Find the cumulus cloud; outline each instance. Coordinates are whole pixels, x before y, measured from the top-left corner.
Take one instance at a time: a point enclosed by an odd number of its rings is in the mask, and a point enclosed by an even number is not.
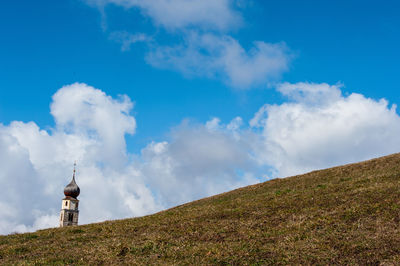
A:
[[[0,160],[1,164],[0,179],[0,184],[3,189],[2,193],[0,195],[0,208],[2,209],[2,213],[0,225],[0,233],[9,232],[20,230],[26,230],[25,222],[28,224],[33,224],[35,217],[32,215],[27,215],[24,221],[17,219],[30,212],[30,208],[36,208],[40,203],[40,198],[35,191],[31,191],[31,187],[37,187],[42,185],[33,166],[30,162],[28,152],[18,144],[18,142],[14,137],[7,133],[7,129],[2,125],[0,125]],[[24,199],[23,195],[26,195],[31,193],[32,197],[31,199]]]
[[[218,119],[214,119],[204,125],[191,126],[187,125],[181,125],[172,132],[171,142],[164,142],[152,143],[142,150],[142,170],[150,185],[162,199],[166,200],[169,205],[180,203],[219,193],[242,186],[259,182],[254,170],[255,162],[251,156],[251,146],[249,142],[251,135],[243,132],[240,136],[234,135],[232,130],[228,126],[219,124]]]
[[[80,82],[60,88],[53,96],[51,112],[56,123],[55,128],[48,130],[43,130],[34,122],[27,123],[15,121],[7,125],[0,125],[0,160],[1,164],[0,183],[6,189],[0,196],[0,206],[4,212],[0,219],[0,233],[24,232],[58,225],[58,218],[63,189],[72,177],[72,162],[78,160],[77,182],[81,189],[80,202],[80,223],[85,223],[144,215],[175,205],[258,181],[250,171],[252,161],[247,144],[241,139],[242,133],[234,136],[233,132],[238,130],[238,119],[228,125],[217,124],[215,130],[210,130],[204,125],[191,126],[183,125],[172,131],[170,141],[151,143],[145,147],[140,155],[129,154],[126,148],[125,135],[134,133],[136,128],[136,120],[131,114],[133,104],[127,96],[121,96],[117,99],[108,96],[102,91]]]
[[[240,25],[242,20],[240,15],[233,9],[233,4],[231,0],[174,0],[173,1],[169,0],[86,0],[89,4],[94,5],[99,7],[103,7],[108,4],[112,4],[124,7],[125,8],[138,8],[145,16],[149,16],[157,26],[161,26],[167,29],[173,30],[196,26],[204,29],[221,30],[226,30],[236,26]]]
[[[53,97],[53,102],[51,105],[51,113],[55,119],[58,130],[62,132],[70,132],[75,135],[79,135],[90,136],[90,140],[96,140],[103,152],[95,155],[100,160],[105,160],[114,165],[118,165],[122,162],[121,157],[125,156],[126,148],[124,134],[134,134],[136,126],[136,121],[129,113],[133,106],[131,100],[126,96],[120,96],[120,99],[115,100],[101,91],[92,87],[82,84],[77,83],[72,85],[61,88]]]
[[[276,171],[275,175],[286,176],[301,173],[313,170],[372,158],[396,152],[400,150],[400,118],[396,112],[396,105],[389,106],[387,100],[373,100],[355,92],[346,97],[341,94],[340,85],[336,85],[305,83],[298,83],[294,84],[284,83],[277,89],[291,100],[280,105],[264,105],[256,114],[250,123],[254,128],[260,127],[262,131],[263,143],[257,150],[257,158],[264,163],[272,166]]]
[[[240,89],[246,89],[258,86],[266,86],[268,82],[276,80],[280,77],[282,73],[288,70],[291,57],[289,50],[284,43],[279,43],[273,44],[260,41],[253,43],[253,47],[249,50],[245,50],[238,41],[231,37],[212,34],[199,34],[192,31],[187,37],[185,43],[177,46],[161,46],[157,47],[147,55],[147,62],[155,67],[169,69],[174,69],[188,76],[199,76],[213,78],[221,78],[227,85]]]
[[[72,174],[71,163],[77,159],[79,163],[77,181],[82,190],[81,201],[81,214],[80,221],[84,223],[146,214],[160,209],[138,171],[131,166],[127,157],[125,135],[134,133],[137,121],[129,114],[133,106],[127,95],[115,100],[99,90],[84,84],[77,83],[61,88],[53,97],[51,112],[56,122],[56,127],[48,131],[40,129],[34,122],[25,123],[16,121],[7,126],[2,125],[0,131],[0,155],[2,166],[0,177],[3,186],[9,189],[0,195],[0,204],[8,213],[0,218],[0,233],[8,233],[14,231],[26,231],[57,225],[62,191],[65,185],[70,181]]]

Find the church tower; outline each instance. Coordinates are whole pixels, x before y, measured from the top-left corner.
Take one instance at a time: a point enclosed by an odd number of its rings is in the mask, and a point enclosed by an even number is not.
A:
[[[79,200],[76,198],[78,197],[80,193],[80,189],[76,183],[75,180],[76,167],[76,163],[74,163],[74,167],[72,180],[71,181],[64,189],[64,193],[65,197],[62,201],[62,207],[60,215],[60,227],[76,225],[78,225],[78,217],[79,213],[78,206]]]

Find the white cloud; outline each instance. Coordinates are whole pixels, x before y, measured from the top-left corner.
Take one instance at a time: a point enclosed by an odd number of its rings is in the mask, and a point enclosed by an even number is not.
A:
[[[17,227],[23,229],[23,225],[18,218],[25,216],[24,222],[30,223],[34,223],[34,217],[26,215],[29,211],[30,208],[34,208],[40,203],[41,199],[32,189],[42,185],[35,170],[29,160],[29,155],[27,151],[18,144],[17,140],[6,132],[7,130],[4,126],[0,125],[0,160],[1,164],[0,179],[0,186],[4,189],[0,195],[0,207],[2,211],[0,226],[0,233],[17,231]],[[30,199],[24,199],[23,196],[28,194],[35,195]]]
[[[309,83],[300,82],[295,84],[285,83],[281,84],[277,89],[283,95],[287,97],[291,100],[297,102],[301,102],[308,105],[326,105],[330,103],[335,102],[341,99],[342,95],[341,96],[340,84],[335,85],[331,85],[324,83],[319,84]]]
[[[121,43],[121,50],[124,51],[128,51],[130,50],[132,45],[139,42],[149,42],[153,39],[151,37],[147,35],[142,33],[138,33],[134,34],[124,31],[115,31],[117,32],[112,32],[110,35],[110,39],[114,40],[117,42]]]
[[[54,117],[59,131],[71,133],[74,135],[80,135],[89,136],[91,140],[96,140],[102,152],[98,154],[93,154],[97,160],[103,160],[114,165],[121,165],[124,160],[126,149],[124,134],[132,134],[135,132],[136,124],[134,117],[130,116],[128,112],[132,109],[133,105],[128,96],[120,96],[120,100],[113,100],[110,96],[106,96],[104,92],[84,84],[77,83],[72,85],[61,88],[53,97],[53,102],[51,105],[51,113]]]
[[[0,156],[2,167],[0,182],[7,190],[0,195],[0,206],[4,205],[7,215],[0,216],[0,233],[8,233],[14,231],[26,231],[51,226],[57,226],[63,187],[70,181],[72,174],[72,162],[77,159],[79,164],[77,181],[82,190],[80,223],[84,223],[147,214],[162,208],[156,204],[151,192],[144,183],[143,176],[131,166],[126,151],[125,134],[133,134],[136,127],[136,121],[130,114],[133,104],[127,96],[122,96],[116,100],[99,90],[84,84],[76,83],[59,89],[53,97],[51,112],[56,122],[56,128],[49,132],[41,129],[33,122],[25,123],[16,121],[7,126],[0,126]]]
[[[254,43],[252,48],[247,51],[242,47],[238,41],[229,36],[223,36],[211,34],[200,34],[192,32],[187,35],[186,42],[182,45],[162,47],[162,46],[157,47],[147,55],[147,62],[155,67],[167,69],[174,69],[188,76],[203,76],[211,78],[219,78],[232,87],[240,89],[246,89],[257,86],[266,86],[268,82],[274,81],[280,77],[282,73],[288,70],[291,57],[288,49],[284,43],[271,44],[259,41]]]
[[[221,30],[226,30],[241,24],[241,17],[235,10],[234,12],[232,1],[228,0],[143,0],[86,0],[89,4],[103,7],[108,4],[112,4],[128,8],[139,8],[143,14],[150,17],[156,25],[172,30],[190,27],[199,27],[204,29]]]
[[[220,125],[218,119],[212,119],[206,126],[202,125],[193,126],[183,125],[173,131],[171,142],[152,143],[142,150],[142,170],[153,189],[165,200],[171,205],[177,204],[230,190],[242,186],[255,183],[260,181],[254,175],[254,162],[251,156],[251,147],[248,142],[250,138],[243,132],[240,137],[234,136],[232,131],[225,125]]]
[[[125,51],[129,50],[132,44],[139,42],[146,42],[150,51],[145,56],[147,62],[152,66],[163,69],[171,69],[182,73],[187,76],[197,76],[209,78],[220,79],[229,86],[240,89],[247,89],[258,86],[265,87],[270,82],[279,79],[282,73],[288,70],[289,63],[292,57],[285,43],[269,43],[262,41],[255,41],[250,49],[243,48],[239,41],[223,33],[236,27],[242,23],[242,17],[234,10],[233,6],[243,6],[242,1],[221,0],[93,0],[86,0],[89,4],[99,7],[103,14],[105,5],[112,4],[126,8],[138,8],[144,16],[149,17],[154,21],[156,26],[168,29],[174,41],[172,45],[163,45],[147,35],[142,33],[133,34],[125,31],[111,33],[110,38],[122,44],[121,50]]]
[[[261,108],[250,123],[254,127],[261,127],[264,140],[264,145],[258,149],[257,154],[260,161],[275,168],[278,176],[286,176],[346,163],[355,162],[397,152],[400,148],[400,118],[396,112],[396,106],[389,107],[387,101],[383,99],[377,101],[355,93],[346,97],[341,94],[339,85],[303,83],[292,84],[284,83],[277,89],[293,101],[277,105],[266,105]]]
[[[80,202],[80,223],[85,223],[144,215],[175,205],[258,181],[249,170],[252,158],[248,154],[247,144],[241,139],[242,133],[233,134],[233,130],[237,130],[238,118],[231,124],[232,131],[220,123],[215,131],[208,130],[204,125],[192,126],[182,126],[174,130],[170,142],[152,143],[145,147],[140,156],[129,154],[126,149],[125,135],[134,133],[136,126],[136,120],[130,113],[133,106],[131,100],[126,96],[114,99],[99,90],[84,84],[76,83],[59,89],[54,95],[50,110],[56,122],[56,127],[48,131],[40,129],[36,123],[15,121],[8,125],[0,125],[0,185],[6,188],[0,196],[0,204],[3,214],[0,218],[0,233],[33,231],[40,228],[57,226],[63,188],[71,180],[73,160],[78,160],[77,182],[81,189]]]

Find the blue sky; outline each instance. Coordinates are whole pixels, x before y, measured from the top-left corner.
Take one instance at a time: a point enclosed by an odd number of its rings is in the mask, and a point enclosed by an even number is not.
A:
[[[400,73],[400,25],[398,1],[330,1],[192,0],[104,0],[26,1],[4,1],[0,7],[0,185],[9,189],[0,195],[3,214],[0,218],[0,234],[30,231],[57,225],[63,187],[69,182],[74,161],[78,160],[77,183],[81,187],[80,224],[144,215],[190,201],[266,180],[368,159],[400,151],[400,117],[396,105],[400,103],[397,80]]]
[[[0,81],[0,121],[6,124],[14,120],[35,121],[43,127],[55,124],[48,111],[51,97],[61,86],[75,82],[84,82],[105,91],[110,95],[127,94],[136,104],[134,109],[138,123],[137,134],[130,141],[131,149],[139,149],[153,138],[158,140],[173,126],[177,126],[185,117],[203,122],[215,116],[227,121],[238,115],[248,119],[265,103],[275,103],[284,100],[273,90],[261,85],[251,90],[238,91],[217,80],[200,77],[186,77],[173,71],[152,68],[143,59],[147,48],[142,44],[133,45],[129,51],[121,51],[121,44],[109,39],[112,31],[148,32],[165,43],[182,37],[177,34],[168,34],[165,29],[156,28],[148,17],[142,16],[138,10],[128,10],[115,6],[105,7],[105,18],[94,8],[79,0],[49,1],[5,1],[0,10],[1,29],[0,42]],[[283,40],[296,55],[281,80],[290,82],[307,81],[311,82],[344,83],[344,91],[359,92],[374,99],[385,98],[392,103],[400,103],[397,91],[397,77],[399,73],[400,20],[398,19],[399,5],[397,1],[299,1],[249,1],[248,5],[239,10],[244,16],[244,24],[231,34],[247,48],[255,40],[275,43]],[[101,28],[102,21],[107,24],[107,29]]]

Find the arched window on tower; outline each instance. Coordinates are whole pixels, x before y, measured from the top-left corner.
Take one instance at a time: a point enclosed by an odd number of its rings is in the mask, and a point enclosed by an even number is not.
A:
[[[68,213],[68,221],[71,222],[73,221],[73,213]]]

